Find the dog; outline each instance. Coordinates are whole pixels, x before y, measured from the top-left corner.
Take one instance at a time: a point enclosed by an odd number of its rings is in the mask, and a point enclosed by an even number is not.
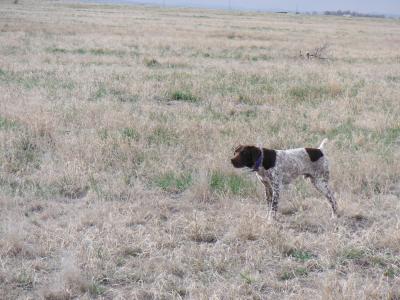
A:
[[[234,156],[231,160],[232,165],[236,168],[242,168],[246,167],[255,172],[258,178],[265,186],[267,201],[274,218],[276,218],[278,207],[278,201],[284,185],[290,184],[293,180],[302,175],[310,179],[315,188],[323,194],[328,200],[332,208],[332,217],[337,217],[337,203],[333,192],[329,186],[329,163],[327,158],[324,154],[323,148],[328,139],[324,139],[318,148],[301,148],[282,150],[274,150],[248,145],[239,145],[234,152]]]

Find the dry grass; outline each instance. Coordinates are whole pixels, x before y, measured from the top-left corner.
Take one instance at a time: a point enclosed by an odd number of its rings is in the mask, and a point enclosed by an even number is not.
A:
[[[0,3],[0,299],[69,299],[73,298],[160,299],[244,299],[400,299],[400,179],[400,84],[399,21],[312,16],[292,16],[181,9],[162,9],[134,6],[108,6],[22,0],[17,6],[11,0]],[[229,163],[232,148],[239,143],[261,143],[268,147],[281,148],[317,145],[325,136],[330,139],[327,150],[332,163],[332,182],[338,197],[342,218],[331,221],[329,203],[301,179],[282,196],[279,221],[268,223],[262,188],[250,174],[234,171]],[[299,50],[318,47],[329,40],[329,58],[322,61],[299,59]]]

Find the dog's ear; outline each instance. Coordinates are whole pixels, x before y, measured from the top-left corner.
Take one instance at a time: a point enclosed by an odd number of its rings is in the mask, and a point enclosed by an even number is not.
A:
[[[238,146],[234,148],[234,153],[236,153],[240,151],[243,147],[240,143]]]
[[[257,147],[252,146],[251,149],[251,155],[253,164],[258,160],[261,154],[261,150]]]
[[[260,153],[260,151],[257,147],[253,146],[244,146],[241,152],[241,157],[243,162],[246,167],[252,168],[259,157]]]

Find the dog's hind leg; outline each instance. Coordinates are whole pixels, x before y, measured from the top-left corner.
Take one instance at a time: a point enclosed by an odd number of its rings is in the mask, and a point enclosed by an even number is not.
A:
[[[324,178],[317,178],[311,177],[311,181],[315,188],[319,191],[327,198],[330,203],[332,208],[333,216],[337,216],[337,203],[333,192],[330,188],[328,184],[328,180]]]

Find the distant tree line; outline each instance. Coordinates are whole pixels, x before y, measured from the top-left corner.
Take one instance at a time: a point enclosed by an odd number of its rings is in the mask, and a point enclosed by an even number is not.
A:
[[[381,18],[385,18],[385,15],[381,14],[373,14],[367,13],[369,14],[359,13],[354,11],[346,10],[339,10],[335,11],[325,11],[324,13],[325,15],[344,16],[363,17]]]

